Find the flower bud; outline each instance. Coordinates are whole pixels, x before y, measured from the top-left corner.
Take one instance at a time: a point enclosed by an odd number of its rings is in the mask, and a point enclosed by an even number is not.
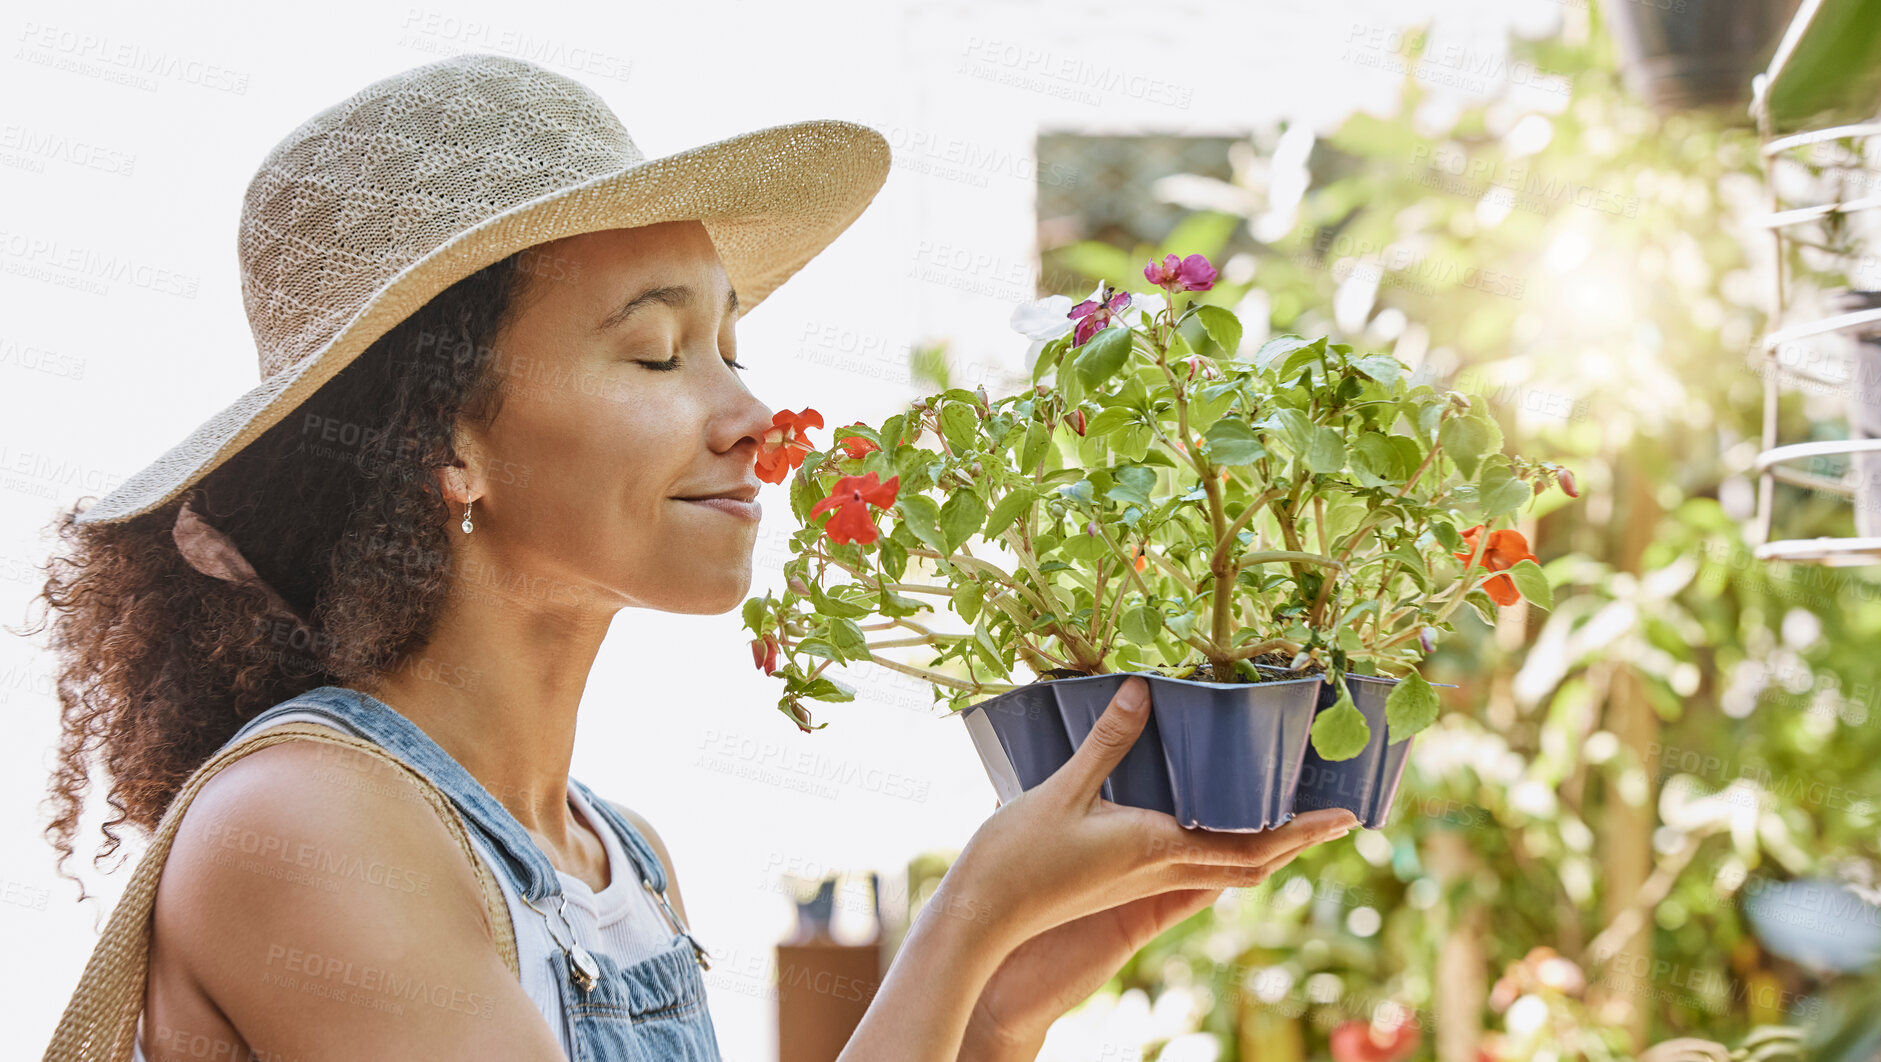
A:
[[[1086,434],[1087,417],[1081,408],[1070,411],[1065,417],[1065,421],[1078,436],[1082,437]]]
[[[809,595],[809,586],[800,577],[791,577],[787,582],[787,586],[793,591],[801,595]]]
[[[1576,498],[1580,497],[1573,474],[1569,469],[1563,467],[1557,471],[1557,481],[1562,490],[1571,498]]]
[[[1424,653],[1429,654],[1435,650],[1438,631],[1430,627],[1423,627],[1419,633],[1419,641]]]
[[[1037,383],[1034,388],[1035,394],[1041,396],[1048,395],[1052,390],[1049,384],[1043,383]]]
[[[983,385],[978,385],[975,389],[976,398],[980,411],[980,416],[983,418],[990,413],[990,402],[988,394]]]
[[[1085,533],[1090,536],[1095,537],[1100,536],[1100,528],[1097,522],[1094,520],[1089,523],[1085,529]]]

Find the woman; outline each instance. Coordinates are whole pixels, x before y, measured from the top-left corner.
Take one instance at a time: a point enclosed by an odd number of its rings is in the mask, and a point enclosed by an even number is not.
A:
[[[886,145],[871,130],[841,122],[797,123],[646,162],[599,98],[577,83],[518,59],[464,54],[377,82],[296,129],[265,161],[246,198],[241,246],[245,297],[265,380],[150,468],[59,525],[68,550],[48,579],[65,721],[52,836],[68,859],[94,748],[101,750],[117,824],[152,828],[210,756],[272,726],[301,720],[362,739],[395,759],[324,741],[284,740],[234,760],[192,790],[157,882],[137,1053],[141,1058],[710,1059],[718,1052],[674,866],[653,826],[568,777],[580,695],[611,618],[623,606],[712,615],[737,608],[750,590],[757,459],[772,413],[739,379],[734,322],[853,221],[887,175]],[[1144,683],[1131,679],[1068,765],[984,823],[915,922],[843,1059],[1032,1058],[1048,1025],[1166,927],[1353,824],[1347,811],[1313,813],[1258,835],[1186,832],[1169,816],[1104,802],[1098,787],[1144,726]],[[513,971],[482,901],[480,869],[500,884],[515,939]],[[400,763],[439,788],[470,830],[467,851]]]

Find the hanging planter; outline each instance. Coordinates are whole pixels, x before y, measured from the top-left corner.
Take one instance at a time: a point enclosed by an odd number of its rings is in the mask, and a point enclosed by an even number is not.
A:
[[[1730,119],[1743,122],[1742,105],[1750,99],[1752,77],[1769,58],[1799,0],[1609,0],[1601,8],[1610,25],[1627,89],[1663,115],[1696,108],[1730,108]]]
[[[881,425],[840,425],[828,450],[812,450],[803,433],[823,423],[816,411],[784,412],[758,461],[766,479],[790,478],[791,509],[805,525],[790,538],[783,594],[748,599],[743,612],[758,667],[784,681],[778,708],[804,731],[813,730],[808,702],[853,697],[826,669],[866,661],[928,680],[965,725],[1003,801],[1040,783],[1068,760],[1129,673],[1150,681],[1151,714],[1138,741],[1102,785],[1107,800],[1167,812],[1189,827],[1259,831],[1290,819],[1304,764],[1360,761],[1390,730],[1393,756],[1438,715],[1437,694],[1415,669],[1465,604],[1487,619],[1522,596],[1549,608],[1549,586],[1522,536],[1506,526],[1532,497],[1555,486],[1573,495],[1573,478],[1559,465],[1502,454],[1502,434],[1479,397],[1414,384],[1395,357],[1286,335],[1241,358],[1241,323],[1224,307],[1183,304],[1212,286],[1216,271],[1200,256],[1168,256],[1143,270],[1157,294],[1131,294],[1106,283],[1080,304],[1059,295],[1019,309],[1013,324],[1037,343],[1033,388],[1002,398],[957,388],[923,398]],[[1354,667],[1402,678],[1379,703],[1366,683],[1345,681]],[[1394,784],[1366,790],[1382,822]],[[928,614],[945,612],[965,629],[945,630]]]

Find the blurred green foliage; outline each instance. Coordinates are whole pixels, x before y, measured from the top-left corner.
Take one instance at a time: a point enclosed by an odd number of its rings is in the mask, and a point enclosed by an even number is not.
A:
[[[1570,79],[1571,96],[1537,100],[1510,90],[1458,111],[1408,76],[1397,116],[1355,115],[1310,150],[1305,195],[1289,204],[1271,129],[1231,190],[1262,207],[1246,216],[1199,211],[1160,245],[1125,248],[1086,242],[1046,250],[1046,270],[1129,278],[1154,254],[1215,254],[1237,225],[1261,226],[1262,253],[1230,266],[1206,300],[1235,308],[1259,346],[1258,325],[1396,351],[1430,384],[1487,394],[1513,449],[1573,466],[1584,500],[1533,518],[1530,541],[1557,587],[1554,613],[1510,611],[1496,630],[1470,619],[1430,660],[1429,678],[1456,684],[1439,724],[1419,737],[1389,826],[1305,854],[1262,887],[1236,891],[1147,948],[1087,1009],[1110,1007],[1122,990],[1193,996],[1192,1027],[1217,1036],[1224,1060],[1326,1058],[1329,1030],[1339,1021],[1376,1018],[1380,1005],[1408,1007],[1424,1031],[1415,1058],[1619,1058],[1671,1037],[1703,1037],[1773,1058],[1799,1049],[1761,1026],[1804,1026],[1814,1043],[1872,1043],[1864,983],[1782,958],[1749,929],[1742,903],[1768,883],[1809,876],[1850,884],[1851,907],[1821,918],[1867,919],[1877,884],[1877,794],[1881,794],[1881,613],[1870,571],[1757,563],[1743,537],[1764,387],[1756,354],[1770,282],[1769,237],[1751,224],[1765,204],[1754,133],[1683,115],[1661,119],[1624,94],[1594,7],[1567,5],[1559,36],[1512,42],[1512,58]],[[1847,501],[1786,491],[1778,529],[1790,536],[1851,533]],[[1645,950],[1615,955],[1614,881],[1637,884]],[[1784,440],[1839,435],[1789,392],[1781,409]],[[1559,953],[1587,983],[1533,983],[1540,947]],[[1614,716],[1628,691],[1655,717],[1645,730]],[[1643,809],[1647,832],[1628,826],[1628,807]]]

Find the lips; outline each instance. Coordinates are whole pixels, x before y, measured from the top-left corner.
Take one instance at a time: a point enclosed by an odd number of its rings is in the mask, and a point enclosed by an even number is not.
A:
[[[700,508],[716,510],[725,514],[755,522],[761,517],[762,508],[758,501],[723,495],[707,497],[674,499]]]

